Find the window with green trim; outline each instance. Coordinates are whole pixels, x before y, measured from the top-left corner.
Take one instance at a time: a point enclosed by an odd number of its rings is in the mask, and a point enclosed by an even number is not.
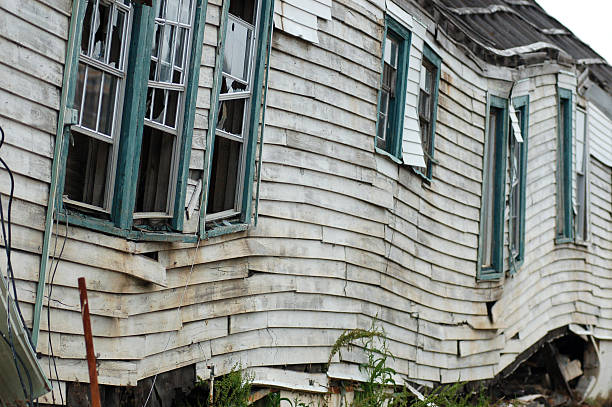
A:
[[[130,230],[134,227],[158,230],[181,230],[184,214],[185,187],[190,155],[206,5],[206,0],[156,0],[151,7],[126,0],[79,0],[79,28],[75,38],[75,60],[66,62],[74,73],[68,80],[69,109],[72,108],[72,121],[65,131],[62,159],[63,177],[59,184],[60,198],[58,204],[61,215],[79,214],[77,222],[114,232]]]
[[[508,100],[493,96],[489,96],[485,137],[485,147],[483,165],[483,187],[481,203],[478,274],[478,278],[484,280],[500,278],[503,274],[504,263],[503,259],[505,194],[507,152],[508,116]]]
[[[528,138],[529,100],[528,96],[522,96],[513,99],[512,101],[515,113],[515,117],[510,116],[512,121],[516,119],[511,128],[509,160],[510,170],[509,222],[510,262],[510,271],[514,273],[524,260],[525,222],[526,198],[526,181]]]
[[[588,241],[589,231],[590,227],[589,222],[589,171],[588,167],[589,159],[589,147],[587,127],[587,115],[585,111],[577,108],[576,111],[576,190],[577,195],[576,200],[576,221],[575,219],[576,240],[580,242]]]
[[[402,25],[387,15],[386,20],[383,44],[383,50],[381,82],[379,94],[376,142],[376,148],[397,158],[401,158],[401,149],[404,120],[408,67],[411,33]]]
[[[251,221],[253,181],[255,168],[255,151],[259,132],[265,74],[264,70],[269,53],[273,6],[273,0],[230,0],[223,8],[222,25],[223,35],[213,94],[210,122],[215,124],[209,143],[205,165],[208,170],[204,201],[201,210],[200,234],[210,236],[228,231],[243,230]]]
[[[425,167],[416,168],[418,172],[429,180],[432,178],[432,165],[434,161],[434,151],[435,129],[437,113],[438,91],[440,77],[441,59],[426,43],[423,49],[423,55],[420,80],[419,108],[418,108],[420,132],[423,151],[424,155]]]
[[[572,199],[572,94],[570,90],[558,88],[558,142],[557,146],[558,150],[557,159],[557,208],[556,239],[557,243],[563,243],[573,240],[573,222]]]

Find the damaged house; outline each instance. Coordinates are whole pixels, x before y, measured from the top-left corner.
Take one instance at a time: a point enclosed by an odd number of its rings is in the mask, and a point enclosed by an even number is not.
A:
[[[0,405],[42,396],[41,403],[81,405],[89,380],[76,278],[86,277],[99,380],[106,403],[128,388],[140,406],[156,388],[149,405],[169,405],[173,389],[241,366],[251,372],[254,386],[327,394],[331,382],[364,380],[357,352],[341,352],[325,370],[334,341],[346,330],[371,327],[373,319],[387,334],[392,366],[401,378],[422,385],[505,378],[542,347],[553,353],[569,390],[594,397],[612,389],[612,66],[531,0],[155,0],[0,0],[0,125],[4,134],[0,154],[6,164],[0,171],[3,210]],[[584,350],[571,354],[553,342],[573,335]]]

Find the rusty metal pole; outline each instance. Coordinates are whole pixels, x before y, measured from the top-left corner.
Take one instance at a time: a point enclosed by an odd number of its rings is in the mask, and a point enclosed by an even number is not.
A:
[[[100,395],[99,391],[98,380],[96,365],[96,360],[94,351],[93,340],[89,310],[85,278],[82,277],[78,279],[78,286],[80,294],[81,311],[82,315],[86,349],[87,359],[90,381],[91,402],[92,407],[101,407]]]

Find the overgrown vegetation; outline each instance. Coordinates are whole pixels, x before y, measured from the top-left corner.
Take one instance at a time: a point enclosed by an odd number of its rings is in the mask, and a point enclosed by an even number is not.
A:
[[[368,330],[358,329],[344,332],[338,339],[332,349],[328,363],[328,368],[334,355],[340,352],[342,347],[350,348],[356,345],[362,348],[367,357],[367,361],[359,366],[360,371],[367,375],[367,381],[360,383],[355,392],[355,397],[350,407],[486,407],[491,404],[483,387],[477,392],[465,391],[464,383],[458,383],[439,387],[420,399],[413,394],[406,385],[396,382],[397,373],[392,367],[388,366],[388,362],[395,359],[389,349],[385,332],[376,326],[376,320]]]
[[[441,386],[421,398],[416,396],[405,383],[396,383],[397,373],[388,363],[395,360],[389,349],[385,332],[376,326],[375,320],[369,330],[357,329],[343,332],[332,347],[327,366],[328,370],[334,356],[341,353],[342,349],[361,348],[365,354],[367,360],[358,367],[368,380],[357,385],[352,403],[348,403],[345,396],[343,405],[350,407],[488,407],[491,403],[482,387],[479,392],[466,391],[463,383]],[[179,401],[175,400],[174,407],[245,407],[249,405],[252,377],[246,376],[238,366],[234,366],[231,372],[215,380],[212,403],[210,399],[210,381],[199,379],[193,390]],[[281,397],[280,392],[272,392],[256,404],[260,407],[279,407],[283,404],[289,407],[326,407],[319,403],[305,402],[297,397],[293,399]]]
[[[210,381],[199,378],[193,389],[185,396],[180,400],[175,400],[174,407],[245,407],[249,405],[249,399],[251,392],[251,387],[252,377],[244,375],[242,369],[238,366],[234,366],[229,373],[216,379],[213,386],[212,403],[210,399]]]

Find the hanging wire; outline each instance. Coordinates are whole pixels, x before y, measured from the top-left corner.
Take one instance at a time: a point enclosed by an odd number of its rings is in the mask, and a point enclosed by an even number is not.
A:
[[[51,264],[50,269],[53,269],[48,287],[47,319],[48,340],[49,348],[49,374],[52,375],[51,366],[52,361],[55,375],[57,381],[59,384],[59,377],[57,369],[56,358],[54,354],[53,346],[51,338],[51,312],[50,314],[53,286],[55,277],[60,261],[63,254],[68,237],[69,223],[68,216],[66,216],[65,231],[64,239],[59,254],[56,259],[57,246],[59,231],[59,219],[56,219],[56,228],[54,250],[51,260]],[[63,406],[64,402],[63,394],[60,386],[58,385],[60,395],[60,399]],[[55,395],[52,391],[52,400],[55,405]],[[52,265],[55,260],[55,266]]]
[[[0,198],[0,219],[4,245],[7,261],[7,277],[10,282],[7,292],[7,327],[8,339],[3,335],[3,339],[8,343],[12,353],[15,366],[21,387],[28,406],[32,406],[32,383],[29,373],[21,360],[21,365],[23,366],[29,382],[29,393],[23,380],[19,365],[20,358],[15,349],[11,324],[11,315],[10,308],[11,300],[14,302],[21,322],[30,344],[32,347],[32,340],[24,320],[18,300],[16,285],[11,259],[12,241],[12,230],[11,215],[15,183],[13,174],[4,159],[0,156],[0,162],[3,166],[9,175],[10,181],[10,191],[8,199],[7,216],[5,220],[2,202]],[[0,149],[3,147],[5,139],[5,131],[0,126]],[[10,291],[10,286],[12,286],[13,294],[13,298],[11,298]]]
[[[187,289],[189,285],[193,272],[198,250],[200,245],[201,240],[198,238],[196,246],[194,250],[193,258],[189,273],[188,278],[184,286],[177,310],[177,316],[182,325],[181,310]],[[155,375],[143,407],[146,407],[155,387],[156,380],[159,374],[159,372],[155,374]],[[162,352],[162,353],[167,350],[173,335],[169,334],[168,339]]]

